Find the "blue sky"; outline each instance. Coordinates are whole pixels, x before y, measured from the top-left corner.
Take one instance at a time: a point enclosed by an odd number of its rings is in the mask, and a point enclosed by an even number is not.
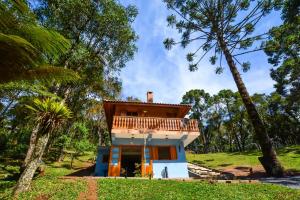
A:
[[[232,77],[226,64],[224,65],[225,69],[223,73],[219,75],[215,74],[215,67],[211,66],[208,60],[209,57],[204,58],[200,63],[198,71],[194,72],[189,72],[185,54],[191,49],[197,48],[195,43],[186,49],[178,46],[169,51],[164,48],[163,44],[163,40],[168,37],[178,38],[179,36],[176,30],[167,26],[166,17],[170,14],[162,0],[120,0],[123,5],[133,4],[138,8],[139,13],[133,25],[134,29],[139,36],[137,43],[138,51],[132,61],[128,62],[126,67],[121,71],[120,76],[123,86],[122,93],[122,97],[132,96],[137,97],[142,100],[145,100],[147,91],[154,91],[154,102],[175,103],[180,103],[182,96],[188,91],[192,89],[203,89],[211,94],[215,94],[222,89],[229,89],[236,91],[236,87]],[[251,94],[256,92],[261,93],[268,93],[274,90],[273,85],[274,84],[269,74],[270,69],[272,66],[267,62],[267,58],[263,52],[257,52],[240,58],[244,61],[250,61],[251,65],[251,69],[246,73],[241,73],[246,86]],[[271,27],[280,23],[280,13],[276,12],[268,16],[256,27],[261,33]]]

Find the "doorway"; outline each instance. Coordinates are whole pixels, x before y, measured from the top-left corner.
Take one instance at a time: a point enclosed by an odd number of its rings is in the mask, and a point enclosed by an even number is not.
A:
[[[141,166],[142,148],[138,146],[129,146],[127,147],[122,147],[121,158],[121,176],[130,177],[139,176],[137,175],[141,174]]]

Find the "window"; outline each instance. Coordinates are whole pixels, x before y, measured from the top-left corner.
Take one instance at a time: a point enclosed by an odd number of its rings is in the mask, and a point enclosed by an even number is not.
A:
[[[170,147],[158,147],[158,160],[169,160],[171,159],[170,154]]]
[[[118,165],[119,157],[119,148],[115,147],[113,148],[112,149],[112,160],[111,165],[117,166]]]
[[[102,163],[108,163],[109,159],[109,155],[105,154],[104,154],[102,158]]]
[[[127,115],[128,116],[138,116],[138,112],[127,112],[126,116]]]
[[[150,153],[149,148],[145,148],[145,153],[144,151],[145,155],[145,165],[149,165],[150,163]]]

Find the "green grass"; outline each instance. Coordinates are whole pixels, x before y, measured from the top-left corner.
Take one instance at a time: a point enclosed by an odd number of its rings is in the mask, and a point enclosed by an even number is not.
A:
[[[265,200],[269,199],[276,200],[283,200],[287,199],[292,200],[299,200],[300,194],[300,190],[295,190],[275,185],[267,184],[222,184],[224,183],[212,184],[204,181],[202,182],[196,181],[188,182],[165,180],[143,180],[121,179],[98,179],[98,199],[149,199],[153,200],[158,199],[181,199],[216,200],[220,199],[233,200]]]
[[[197,199],[213,200],[222,199],[230,200],[234,199],[255,199],[266,200],[264,199],[279,200],[283,199],[300,200],[300,190],[294,190],[281,186],[269,184],[226,184],[222,183],[214,184],[203,181],[196,181],[188,182],[165,180],[143,180],[121,179],[97,179],[98,187],[98,198],[103,199]],[[74,165],[75,169],[70,169],[70,159],[68,156],[63,163],[47,163],[45,176],[36,177],[32,184],[31,190],[22,194],[18,199],[35,199],[41,196],[56,200],[60,199],[64,200],[77,199],[79,194],[87,191],[87,185],[86,181],[82,179],[70,180],[61,179],[60,177],[71,173],[86,165],[86,162],[92,158],[93,154],[89,153],[74,161]],[[214,154],[204,155],[203,162],[208,163],[214,163],[210,166],[217,166],[221,164],[231,163],[240,165],[246,163],[259,164],[256,157],[260,154],[253,152],[241,155],[237,154]],[[19,171],[11,161],[11,165],[7,166],[4,163],[0,164],[0,199],[12,199],[11,193],[16,181],[12,179],[7,179],[8,176]],[[290,147],[279,151],[282,161],[289,163],[290,168],[300,168],[299,159],[299,147]],[[220,162],[215,160],[211,161],[206,161],[209,159],[215,159],[217,158],[224,159]],[[202,155],[194,155],[198,158]],[[190,160],[192,155],[188,155]],[[213,155],[216,157],[207,157]]]
[[[52,200],[64,199],[65,200],[73,199],[77,199],[80,192],[86,191],[87,187],[86,181],[82,180],[76,180],[76,181],[61,179],[59,177],[70,174],[74,172],[79,168],[83,166],[89,160],[93,157],[93,153],[88,153],[78,158],[80,159],[74,161],[73,165],[75,169],[70,169],[70,158],[68,157],[62,162],[47,163],[47,165],[44,176],[36,177],[33,181],[31,188],[31,190],[20,195],[18,199],[23,200],[29,200],[34,199],[42,195]],[[4,167],[6,170],[0,170],[0,184],[0,199],[12,199],[12,187],[15,185],[16,181],[12,179],[5,179],[6,176],[12,175],[18,171],[15,166]],[[0,167],[4,169],[3,164],[1,164]],[[8,173],[11,172],[11,174]]]
[[[204,166],[216,169],[223,169],[227,167],[242,166],[253,166],[260,165],[258,158],[262,154],[256,150],[252,152],[238,153],[219,153],[199,154],[195,154],[187,153],[187,161],[197,163]],[[292,146],[276,150],[278,155],[279,155],[279,159],[284,167],[289,170],[293,170],[300,171],[300,145],[296,146]]]
[[[59,177],[73,172],[69,170],[61,168],[47,168],[46,176],[39,177],[34,180],[30,191],[21,194],[18,199],[23,200],[29,200],[34,199],[42,195],[49,198],[54,200],[63,199],[76,199],[80,192],[86,191],[86,182],[82,180],[78,180],[75,182],[70,182],[69,180],[59,179]],[[12,199],[12,187],[15,183],[15,181],[0,181],[0,183],[4,184],[11,187],[1,188],[0,193],[0,199]]]

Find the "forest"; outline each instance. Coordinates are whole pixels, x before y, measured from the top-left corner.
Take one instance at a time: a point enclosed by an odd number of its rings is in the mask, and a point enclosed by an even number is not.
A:
[[[234,92],[230,90],[221,90],[217,95],[211,95],[203,90],[190,90],[183,97],[182,103],[190,103],[193,105],[190,117],[194,119],[198,119],[200,128],[202,135],[187,148],[198,153],[219,152],[243,152],[260,148],[256,141],[254,131],[240,96],[238,92]],[[254,94],[251,97],[262,119],[273,144],[277,148],[299,144],[300,140],[300,122],[298,117],[299,115],[299,100],[297,108],[294,106],[295,110],[291,109],[290,105],[296,105],[296,102],[289,102],[289,97],[281,95],[277,92],[274,92],[268,95],[264,94]]]
[[[135,6],[131,5],[126,7],[115,0],[100,0],[96,1],[84,0],[63,1],[59,0],[19,1],[5,0],[0,3],[0,163],[13,161],[17,168],[15,194],[28,190],[32,180],[42,161],[63,161],[66,156],[71,156],[71,164],[86,151],[97,153],[98,146],[110,145],[110,140],[101,100],[108,99],[121,99],[122,83],[119,73],[134,56],[137,51],[138,36],[133,27],[134,19],[140,14]],[[186,148],[193,153],[201,153],[262,151],[265,159],[269,155],[276,159],[275,149],[293,145],[300,145],[300,30],[300,4],[298,0],[276,1],[258,1],[257,6],[250,6],[251,1],[245,0],[229,1],[221,7],[221,1],[211,1],[217,4],[204,3],[199,6],[190,0],[183,1],[165,0],[166,7],[175,13],[167,18],[169,25],[181,34],[181,41],[177,42],[168,37],[163,43],[167,50],[178,44],[184,48],[200,39],[204,39],[198,48],[205,52],[213,51],[215,55],[208,58],[212,65],[217,65],[216,74],[222,73],[224,67],[229,66],[238,87],[237,91],[226,89],[220,91],[216,94],[210,94],[199,86],[195,85],[193,90],[187,91],[179,102],[193,105],[188,118],[198,120],[201,136]],[[265,56],[273,67],[266,76],[271,76],[275,83],[273,92],[267,94],[256,93],[249,95],[244,84],[238,74],[237,67],[246,73],[250,68],[250,62],[240,63],[234,55],[234,49],[246,54],[259,50],[265,52]],[[269,32],[257,35],[253,34],[257,21],[275,10],[281,14],[282,24],[271,28]],[[190,62],[189,71],[196,71],[201,59],[206,59],[205,54],[198,61],[194,61],[197,51],[185,55],[177,55]],[[250,15],[235,26],[231,25],[239,11],[251,10]],[[276,170],[269,173],[277,176],[282,173],[280,164],[275,161]],[[197,40],[191,36],[194,32],[204,33]],[[129,96],[127,101],[139,101],[138,98]],[[226,64],[219,65],[218,59],[226,59]],[[222,24],[223,32],[219,34],[218,24]],[[197,12],[205,13],[210,17],[203,16]],[[252,49],[259,44],[259,49]]]

